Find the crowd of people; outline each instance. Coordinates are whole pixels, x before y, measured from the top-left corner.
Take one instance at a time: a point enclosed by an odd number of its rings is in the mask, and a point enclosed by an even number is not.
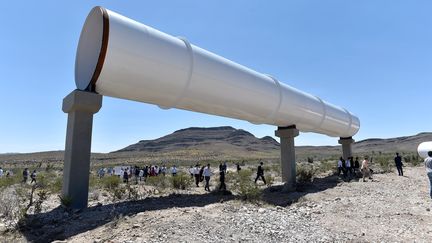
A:
[[[141,181],[145,182],[148,177],[159,176],[166,176],[168,173],[175,177],[179,172],[178,168],[174,165],[169,169],[164,165],[161,166],[153,165],[151,166],[146,166],[142,167],[134,166],[128,166],[109,168],[100,168],[97,172],[98,177],[102,178],[107,175],[110,176],[117,176],[122,178],[124,183],[129,183],[131,178],[134,178],[136,184]],[[187,172],[194,181],[195,186],[199,187],[201,182],[205,182],[204,190],[210,192],[210,183],[211,177],[215,174],[210,164],[202,166],[198,163],[194,166],[190,166]],[[219,183],[218,190],[226,190],[225,177],[228,171],[227,161],[223,163],[220,163],[218,170],[219,178]],[[260,162],[257,168],[255,183],[260,179],[266,184],[266,179],[265,181],[263,162]],[[239,162],[235,166],[237,173],[241,172],[241,166]]]
[[[176,176],[179,172],[178,168],[174,165],[168,169],[165,165],[160,166],[154,165],[141,167],[135,166],[131,166],[108,168],[100,168],[97,172],[100,179],[106,175],[121,177],[125,183],[129,183],[129,179],[134,177],[137,184],[140,181],[146,181],[148,177],[159,176],[166,176],[169,172],[172,176]],[[342,172],[343,178],[350,180],[354,178],[361,178],[365,182],[368,177],[371,181],[373,170],[369,167],[370,162],[368,156],[365,156],[360,165],[358,156],[357,158],[350,157],[346,158],[340,157],[337,163],[337,175],[340,176]],[[188,172],[195,182],[196,187],[199,187],[199,183],[205,181],[204,189],[210,192],[210,181],[214,173],[211,168],[210,164],[203,166],[198,164],[189,167]],[[226,176],[228,167],[226,162],[219,164],[219,190],[226,190],[225,177]],[[424,161],[428,178],[430,182],[430,196],[432,199],[432,151],[428,151],[428,157]],[[37,171],[33,170],[31,174],[29,169],[25,168],[22,173],[22,183],[28,183],[30,177],[30,184],[37,183]],[[399,176],[403,176],[403,166],[402,158],[398,152],[393,160]],[[266,184],[264,173],[263,162],[260,162],[256,170],[255,184],[260,179]],[[0,178],[12,176],[13,172],[9,170],[4,170],[0,166]],[[241,167],[239,163],[236,164],[236,169],[238,173],[241,171]]]

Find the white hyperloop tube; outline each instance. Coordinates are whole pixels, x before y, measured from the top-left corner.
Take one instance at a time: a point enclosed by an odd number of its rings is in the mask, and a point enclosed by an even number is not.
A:
[[[154,104],[164,108],[176,108],[233,118],[244,120],[258,124],[268,124],[283,127],[294,125],[303,132],[314,132],[336,137],[350,137],[358,132],[360,125],[359,119],[344,109],[333,105],[318,98],[289,86],[270,76],[262,74],[207,51],[191,44],[184,38],[174,37],[100,7],[95,7],[89,13],[80,36],[75,65],[75,80],[78,89],[95,91],[102,95]]]
[[[429,157],[428,156],[428,152],[431,151],[432,151],[432,141],[427,141],[429,142],[424,142],[420,143],[417,149],[417,151],[420,157],[425,158]]]

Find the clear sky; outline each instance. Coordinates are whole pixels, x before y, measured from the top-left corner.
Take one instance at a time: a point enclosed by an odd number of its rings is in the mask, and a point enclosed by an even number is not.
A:
[[[431,130],[432,122],[431,106],[432,100],[432,0],[375,0],[349,1],[345,0],[227,1],[27,1],[0,1],[0,153],[57,150],[64,149],[67,115],[61,111],[62,99],[75,88],[74,77],[74,60],[80,32],[86,17],[93,6],[100,5],[174,36],[183,36],[196,45],[260,72],[271,74],[286,84],[318,96],[327,101],[344,107],[358,116],[361,122],[361,129],[354,139],[359,140],[374,137],[383,138],[410,135]],[[92,152],[107,152],[119,149],[142,139],[154,139],[179,129],[193,126],[206,127],[227,125],[247,130],[259,137],[274,135],[275,126],[255,125],[242,121],[179,110],[162,110],[153,105],[104,97],[102,110],[95,115]],[[337,139],[317,134],[302,133],[296,140],[296,145],[337,145]]]

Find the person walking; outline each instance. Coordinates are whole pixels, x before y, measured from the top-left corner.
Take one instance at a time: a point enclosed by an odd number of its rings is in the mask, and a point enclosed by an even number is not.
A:
[[[240,173],[241,167],[239,163],[236,164],[237,169],[237,173]]]
[[[0,178],[4,177],[3,176],[3,172],[4,174],[2,167],[0,167]]]
[[[28,168],[25,168],[23,172],[23,183],[27,183],[28,178],[29,174],[29,172]]]
[[[212,173],[210,169],[210,164],[207,164],[207,167],[204,168],[203,175],[205,179],[206,184],[205,185],[205,190],[210,192],[209,184],[210,178],[212,175]]]
[[[255,180],[255,184],[260,177],[264,183],[265,185],[266,183],[266,179],[265,181],[264,175],[263,162],[260,162],[260,164],[257,169],[257,175]]]
[[[30,184],[34,182],[36,185],[36,179],[37,173],[36,175],[36,170],[35,170],[31,173],[30,178],[31,176],[31,180]]]
[[[220,175],[219,180],[220,178],[220,183],[219,190],[224,190],[224,191],[226,190],[225,179],[225,174],[226,170],[222,164],[220,164],[219,167],[219,171]]]
[[[200,166],[201,165],[197,164],[196,165],[194,168],[193,172],[195,180],[196,187],[199,187],[200,177]]]
[[[365,179],[367,175],[371,181],[372,179],[370,171],[368,158],[366,155],[364,159],[362,162],[361,169],[363,176],[363,182],[367,181]]]
[[[396,167],[398,171],[398,175],[401,176],[403,176],[403,171],[402,166],[403,168],[402,157],[398,154],[400,153],[396,153],[396,157],[394,159]]]
[[[343,159],[341,156],[337,164],[338,176],[340,176],[340,173],[343,172]]]
[[[429,178],[430,186],[430,196],[432,200],[432,151],[428,151],[428,156],[424,161],[428,178]]]

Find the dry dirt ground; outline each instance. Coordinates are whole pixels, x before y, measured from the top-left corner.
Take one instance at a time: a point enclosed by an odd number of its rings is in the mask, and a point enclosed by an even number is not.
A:
[[[59,207],[38,215],[29,216],[19,231],[14,233],[4,233],[0,241],[15,242],[23,241],[46,242],[57,240],[63,240],[69,242],[432,242],[432,201],[428,196],[428,182],[423,167],[410,168],[406,167],[404,177],[400,177],[393,173],[374,175],[373,181],[364,182],[360,181],[343,182],[335,176],[330,176],[316,179],[314,183],[300,186],[296,192],[286,193],[281,191],[279,185],[264,189],[264,202],[252,203],[243,202],[234,195],[222,195],[218,193],[205,193],[202,187],[193,189],[185,194],[174,194],[158,197],[151,197],[137,201],[95,205],[81,211],[67,212]]]

